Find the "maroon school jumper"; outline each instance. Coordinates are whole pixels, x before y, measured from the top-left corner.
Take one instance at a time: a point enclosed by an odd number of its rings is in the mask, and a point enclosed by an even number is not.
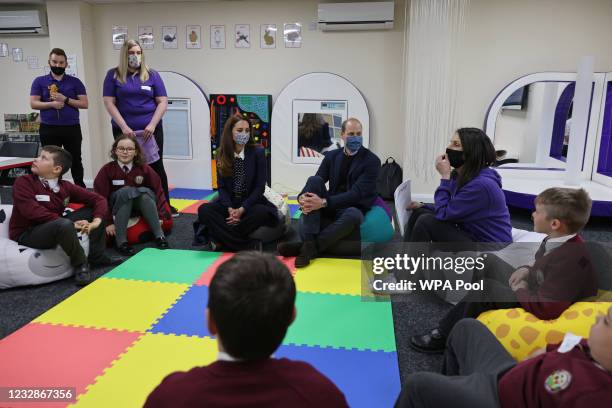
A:
[[[194,368],[187,372],[179,372],[168,375],[162,382],[149,396],[144,406],[146,408],[170,407],[175,408],[198,407],[215,408],[219,407],[280,408],[300,408],[304,407],[325,408],[348,407],[347,403],[343,394],[332,382],[307,363],[283,359],[268,359],[251,362],[239,362],[217,361],[205,367]]]
[[[163,220],[171,218],[169,208],[162,188],[160,179],[156,172],[149,166],[145,164],[138,166],[134,164],[129,172],[126,174],[116,161],[111,161],[102,167],[95,178],[94,185],[94,190],[99,194],[109,200],[112,193],[125,186],[138,187],[146,187],[152,190],[156,197],[156,201],[159,218]],[[113,224],[112,210],[109,205],[108,213],[106,215],[107,226]]]
[[[535,408],[561,407],[572,408],[591,408],[612,406],[612,374],[602,368],[593,361],[586,341],[582,339],[581,343],[566,353],[557,352],[558,345],[549,345],[545,354],[523,361],[504,374],[499,383],[499,398],[502,408],[512,408],[516,407]]]
[[[44,186],[37,175],[31,174],[16,178],[13,188],[13,210],[9,225],[9,238],[17,242],[21,235],[29,228],[60,218],[66,207],[70,202],[84,204],[88,207],[92,207],[94,218],[104,219],[108,210],[106,200],[102,197],[81,187],[60,179],[58,183],[59,191],[55,192]]]
[[[529,267],[530,272],[527,280],[531,289],[520,289],[515,292],[517,299],[525,310],[544,320],[549,320],[557,318],[574,302],[597,294],[597,280],[596,273],[590,259],[588,250],[581,236],[577,235],[537,259],[533,266]]]

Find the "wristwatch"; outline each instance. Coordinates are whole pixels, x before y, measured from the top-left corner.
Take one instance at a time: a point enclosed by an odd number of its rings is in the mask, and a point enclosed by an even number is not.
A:
[[[68,104],[68,102],[70,98],[68,97],[66,97],[64,101],[64,104]]]
[[[323,198],[322,201],[322,208],[326,208],[328,204],[327,201],[327,199]]]

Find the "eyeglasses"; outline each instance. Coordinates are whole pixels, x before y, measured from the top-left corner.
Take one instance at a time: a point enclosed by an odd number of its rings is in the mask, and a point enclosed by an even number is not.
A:
[[[130,147],[126,148],[122,147],[117,147],[116,150],[120,152],[133,152],[137,149]]]

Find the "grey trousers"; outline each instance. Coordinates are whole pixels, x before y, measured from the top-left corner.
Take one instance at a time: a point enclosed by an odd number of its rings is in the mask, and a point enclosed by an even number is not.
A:
[[[110,201],[114,217],[114,221],[116,233],[115,238],[117,246],[127,242],[127,226],[132,213],[136,210],[142,215],[156,238],[164,236],[159,220],[156,201],[154,193],[149,188],[143,187],[131,187],[127,186],[120,189],[111,194]]]
[[[474,319],[464,319],[455,325],[448,339],[443,370],[443,374],[421,372],[410,375],[404,385],[394,407],[458,407],[485,408],[500,407],[498,392],[498,381],[504,373],[516,365],[515,361],[494,336],[483,324]]]

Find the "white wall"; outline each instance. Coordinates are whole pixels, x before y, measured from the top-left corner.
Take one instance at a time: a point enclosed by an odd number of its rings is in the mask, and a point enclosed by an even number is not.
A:
[[[93,9],[93,14],[98,74],[98,83],[87,85],[101,88],[105,70],[117,65],[118,53],[110,45],[112,25],[127,25],[130,37],[137,36],[137,25],[153,25],[156,42],[154,50],[145,50],[147,63],[155,69],[179,72],[193,79],[208,93],[240,93],[271,94],[274,100],[286,84],[302,74],[317,71],[333,72],[347,78],[363,93],[370,111],[371,146],[382,158],[394,154],[402,141],[400,120],[394,120],[399,116],[403,19],[404,0],[396,1],[397,22],[394,30],[329,33],[308,30],[309,23],[316,19],[318,0],[295,1],[252,1],[230,2],[174,3],[170,15],[166,4],[97,5]],[[282,24],[301,21],[303,40],[302,48],[292,49],[283,47]],[[259,45],[260,24],[275,23],[278,29],[276,49],[261,49]],[[163,50],[160,40],[161,25],[178,25],[179,48],[175,50]],[[234,24],[251,24],[251,49],[236,49],[233,45]],[[195,50],[185,49],[185,25],[198,24],[202,26],[203,48]],[[222,50],[209,49],[209,28],[210,24],[225,24],[227,48]],[[110,143],[111,133],[108,117],[101,103],[97,103],[102,120],[99,136]],[[286,138],[289,144],[292,136],[278,134],[272,129],[272,138]]]
[[[74,28],[82,31],[85,58],[90,65],[85,69],[95,71],[95,79],[86,83],[89,94],[98,93],[91,101],[90,121],[92,144],[91,161],[102,163],[105,159],[105,147],[111,140],[109,121],[99,96],[105,70],[117,64],[117,52],[110,46],[112,24],[127,25],[131,36],[136,36],[137,25],[153,25],[157,43],[154,50],[145,51],[152,67],[161,70],[173,70],[187,75],[203,86],[206,92],[269,93],[275,97],[286,83],[305,72],[328,71],[344,76],[359,88],[367,101],[371,117],[371,147],[383,159],[403,150],[404,139],[400,116],[403,42],[405,0],[396,0],[396,25],[393,31],[325,33],[308,31],[308,23],[315,19],[318,0],[282,1],[277,0],[170,3],[139,3],[120,5],[81,5],[81,19],[91,15],[91,27],[81,27],[81,22]],[[467,24],[458,66],[457,126],[482,126],[487,107],[500,89],[519,76],[538,71],[575,71],[581,55],[594,55],[596,71],[612,71],[612,53],[609,40],[612,36],[612,1],[606,0],[513,0],[471,0],[466,15]],[[273,50],[263,50],[255,43],[251,49],[234,49],[230,40],[234,24],[249,23],[253,40],[258,41],[259,23],[276,23],[280,30],[283,22],[302,22],[304,43],[302,49],[285,49],[279,34],[279,47]],[[33,74],[0,57],[0,88],[6,91],[0,101],[0,113],[29,110],[27,97]],[[212,51],[207,45],[209,24],[225,24],[228,37],[228,49]],[[185,50],[185,24],[202,24],[205,46],[200,50]],[[179,50],[162,50],[159,41],[161,25],[179,25]],[[43,38],[0,41],[24,44],[25,55],[37,54],[43,62],[51,44]],[[433,193],[438,180],[413,180],[414,193]]]
[[[9,48],[9,56],[0,58],[0,131],[4,131],[4,113],[28,113],[33,111],[30,107],[29,97],[32,81],[37,76],[43,75],[42,69],[33,70],[29,69],[26,60],[26,56],[37,56],[39,61],[40,66],[47,65],[48,55],[50,50],[49,41],[49,37],[4,37],[0,36],[0,43],[7,43]],[[11,51],[12,48],[23,48],[24,60],[21,62],[13,62]]]

